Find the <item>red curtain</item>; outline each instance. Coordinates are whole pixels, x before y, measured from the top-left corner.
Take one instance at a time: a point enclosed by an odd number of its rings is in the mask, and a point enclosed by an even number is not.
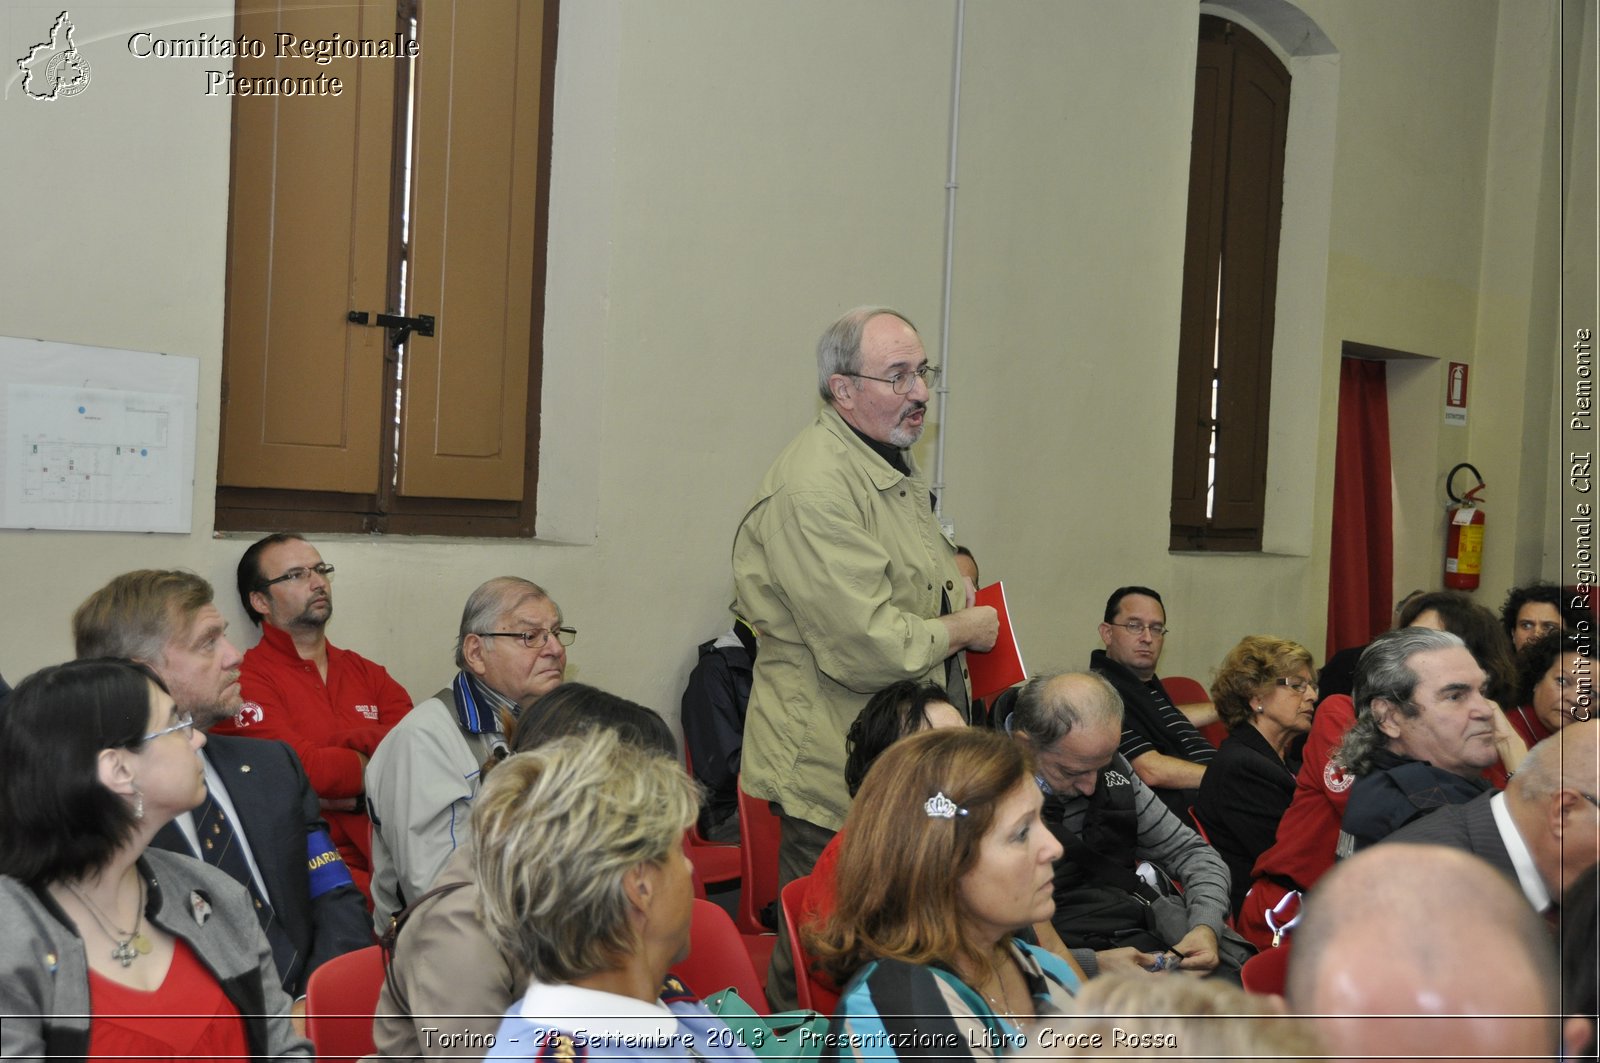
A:
[[[1391,470],[1385,362],[1345,357],[1341,365],[1328,605],[1327,654],[1365,643],[1392,624],[1393,568]]]

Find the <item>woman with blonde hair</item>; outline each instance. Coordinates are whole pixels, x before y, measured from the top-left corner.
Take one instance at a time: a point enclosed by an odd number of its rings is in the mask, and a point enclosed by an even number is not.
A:
[[[1318,693],[1312,656],[1300,643],[1270,636],[1254,635],[1243,638],[1225,657],[1209,690],[1220,718],[1231,730],[1206,772],[1196,800],[1196,815],[1212,843],[1228,865],[1232,883],[1231,910],[1236,915],[1251,884],[1251,873],[1258,856],[1273,845],[1279,823],[1292,800],[1301,763],[1292,751],[1294,739],[1310,731]]]
[[[684,851],[684,835],[698,814],[699,789],[675,760],[626,743],[607,730],[561,738],[501,762],[480,791],[474,812],[477,831],[475,865],[483,922],[515,969],[527,976],[527,990],[506,1013],[488,1058],[568,1058],[680,1060],[754,1057],[736,1044],[731,1032],[666,974],[688,954],[694,898],[692,867]]]
[[[1063,850],[1041,819],[1042,796],[1024,749],[1009,738],[977,728],[922,731],[890,746],[869,772],[847,818],[837,872],[837,905],[831,916],[808,935],[821,969],[845,987],[830,1032],[834,1049],[845,1055],[855,1046],[965,1058],[990,1058],[1023,1047],[1038,1018],[1059,1013],[1079,984],[1076,976],[1061,959],[1014,936],[1053,913],[1053,863]]]

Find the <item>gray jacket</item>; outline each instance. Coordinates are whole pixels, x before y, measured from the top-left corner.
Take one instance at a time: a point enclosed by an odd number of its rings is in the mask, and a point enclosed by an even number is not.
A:
[[[281,987],[271,953],[246,890],[225,873],[195,859],[151,848],[138,861],[147,886],[146,920],[188,943],[242,1015],[252,1060],[313,1056],[311,1043],[294,1035],[288,1016],[292,1003]],[[80,1060],[88,1055],[91,1005],[87,962],[81,938],[51,897],[9,877],[0,876],[0,1016],[0,1056],[9,1059]],[[211,907],[203,919],[196,910],[201,899]]]

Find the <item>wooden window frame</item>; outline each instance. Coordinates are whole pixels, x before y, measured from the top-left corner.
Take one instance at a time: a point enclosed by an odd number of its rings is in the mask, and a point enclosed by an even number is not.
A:
[[[216,494],[215,528],[219,531],[282,531],[515,538],[534,536],[538,475],[543,323],[547,267],[550,165],[559,0],[548,0],[543,9],[534,223],[537,236],[532,268],[522,491],[518,501],[400,496],[396,486],[397,452],[395,410],[400,394],[398,351],[389,344],[384,356],[378,476],[374,491],[366,493],[230,486],[221,484],[221,459]],[[404,100],[411,94],[407,64],[396,63],[395,149],[391,164],[391,179],[397,201],[404,184]],[[393,210],[387,289],[390,308],[399,304],[402,253],[399,209]],[[397,25],[402,27],[420,0],[397,2]],[[226,409],[230,381],[225,357],[223,375],[223,404]],[[236,142],[239,108],[252,102],[244,98],[234,99],[234,123]],[[229,262],[233,259],[234,221],[229,218]]]

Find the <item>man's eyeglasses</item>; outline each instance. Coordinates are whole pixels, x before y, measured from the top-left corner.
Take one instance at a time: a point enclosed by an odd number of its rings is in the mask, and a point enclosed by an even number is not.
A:
[[[1314,695],[1319,691],[1316,683],[1302,677],[1280,677],[1274,680],[1276,685],[1286,687],[1292,690],[1295,694],[1303,696],[1307,689]]]
[[[185,713],[178,717],[178,722],[170,726],[142,736],[138,742],[142,744],[163,736],[180,731],[191,731],[194,725],[192,714]]]
[[[553,636],[564,647],[570,646],[574,643],[577,633],[576,629],[564,626],[547,630],[539,630],[520,632],[475,632],[479,637],[486,638],[504,637],[518,639],[526,649],[540,649],[545,646],[549,638]]]
[[[1163,623],[1155,623],[1147,625],[1138,620],[1130,620],[1122,623],[1111,622],[1110,626],[1123,628],[1136,638],[1148,632],[1153,638],[1161,638],[1172,630]]]
[[[916,369],[899,372],[887,377],[879,377],[858,373],[849,373],[841,374],[865,380],[887,383],[895,394],[906,395],[913,389],[915,381],[920,379],[926,382],[930,388],[937,385],[940,378],[941,367],[925,364]]]
[[[281,583],[298,583],[310,577],[313,573],[330,580],[335,570],[334,565],[323,562],[309,567],[296,567],[275,578],[264,580],[261,584],[262,589]]]

